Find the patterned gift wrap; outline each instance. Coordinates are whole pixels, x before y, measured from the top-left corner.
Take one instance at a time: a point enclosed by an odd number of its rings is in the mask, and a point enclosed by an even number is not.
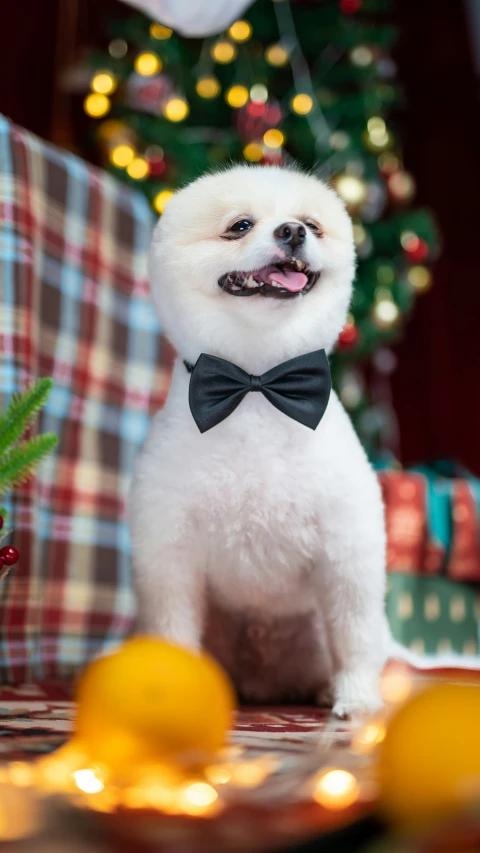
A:
[[[451,652],[472,655],[479,653],[478,632],[478,590],[476,585],[459,583],[443,577],[429,577],[400,573],[391,573],[388,578],[386,607],[392,633],[395,640],[419,654],[447,654]]]
[[[380,475],[386,510],[388,587],[387,598],[387,612],[394,637],[398,642],[418,653],[441,654],[456,653],[474,655],[479,654],[478,608],[480,573],[480,482],[462,469],[447,462],[438,462],[433,465],[406,471],[383,471]]]

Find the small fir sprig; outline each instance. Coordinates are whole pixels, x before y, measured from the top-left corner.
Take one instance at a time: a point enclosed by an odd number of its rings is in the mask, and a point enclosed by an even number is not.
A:
[[[48,433],[28,439],[19,443],[25,431],[35,419],[39,411],[45,403],[53,385],[53,379],[46,377],[38,380],[27,390],[12,397],[5,412],[0,415],[0,494],[4,494],[19,483],[23,482],[29,478],[40,461],[53,450],[58,440],[56,434]],[[1,514],[5,517],[5,510],[0,510]]]
[[[54,433],[46,433],[29,439],[21,440],[26,430],[34,421],[39,411],[45,403],[53,385],[53,380],[46,377],[38,380],[24,392],[13,395],[6,410],[0,414],[0,495],[4,494],[18,484],[27,480],[41,460],[54,449],[58,440]],[[4,545],[0,550],[0,580],[2,580],[19,558],[18,550],[13,545]],[[0,543],[8,533],[3,526],[8,512],[0,506]]]

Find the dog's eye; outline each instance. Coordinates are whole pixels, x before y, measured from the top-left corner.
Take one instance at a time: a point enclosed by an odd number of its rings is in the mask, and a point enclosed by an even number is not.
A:
[[[230,225],[226,232],[227,236],[231,234],[232,235],[239,236],[253,228],[254,223],[250,220],[245,218],[237,221]]]
[[[323,237],[323,232],[321,226],[316,222],[312,220],[304,220],[304,224],[308,227],[311,232],[318,237]]]

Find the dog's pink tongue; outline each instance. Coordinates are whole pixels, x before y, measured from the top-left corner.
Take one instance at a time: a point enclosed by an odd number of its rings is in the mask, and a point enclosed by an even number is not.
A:
[[[308,280],[307,276],[304,273],[291,270],[284,270],[282,271],[275,269],[272,271],[267,273],[267,279],[270,281],[276,281],[286,289],[291,292],[300,292],[306,284]]]

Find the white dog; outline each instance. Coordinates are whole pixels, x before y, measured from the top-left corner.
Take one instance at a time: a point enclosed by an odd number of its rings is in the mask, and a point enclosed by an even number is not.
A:
[[[153,294],[164,331],[178,351],[168,401],[155,418],[138,462],[130,499],[130,521],[142,628],[194,649],[204,644],[229,671],[242,697],[260,702],[314,696],[318,702],[333,701],[333,712],[341,716],[374,710],[379,706],[378,677],[387,655],[389,635],[384,614],[385,571],[384,566],[385,538],[382,501],[378,483],[342,405],[332,391],[324,416],[315,430],[279,410],[263,393],[246,393],[229,415],[202,434],[188,405],[192,367],[202,353],[222,358],[253,377],[251,390],[259,390],[257,377],[286,361],[319,350],[331,351],[347,315],[354,274],[354,250],[351,221],[335,192],[317,179],[294,169],[256,166],[239,166],[203,177],[178,192],[169,202],[155,230],[149,261]]]

